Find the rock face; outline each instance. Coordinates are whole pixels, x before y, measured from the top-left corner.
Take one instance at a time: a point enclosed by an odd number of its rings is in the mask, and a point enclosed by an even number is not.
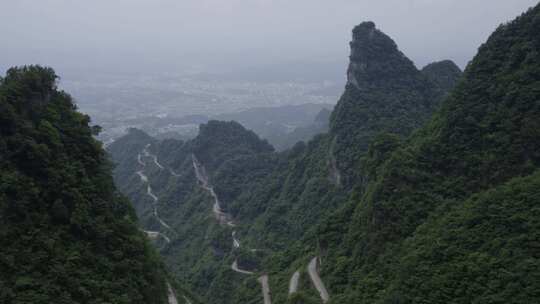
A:
[[[352,168],[357,167],[360,154],[366,151],[369,143],[376,135],[382,132],[387,132],[405,136],[424,123],[438,106],[442,91],[439,86],[422,74],[408,58],[400,51],[395,43],[391,38],[375,27],[374,22],[364,22],[353,29],[352,34],[350,62],[347,73],[348,79],[345,91],[337,104],[331,117],[330,126],[330,134],[335,138],[335,146],[334,155],[337,165],[337,169],[342,172],[344,185],[350,185],[358,178]]]
[[[354,37],[350,43],[351,52],[349,68],[347,73],[348,79],[348,84],[354,85],[358,89],[367,89],[372,86],[380,85],[382,81],[387,81],[389,78],[396,79],[402,78],[404,75],[417,73],[415,66],[403,53],[399,51],[394,41],[388,36],[376,28],[374,22],[364,22],[354,28],[352,33]]]
[[[334,266],[347,253],[352,252],[350,264],[333,273],[334,278],[345,278],[341,269],[349,268],[350,296],[333,299],[336,303],[434,303],[449,295],[445,302],[458,303],[504,302],[529,303],[538,298],[537,280],[531,278],[540,277],[540,267],[525,265],[531,261],[538,262],[538,247],[527,242],[540,234],[540,194],[540,92],[539,88],[540,60],[540,4],[514,21],[499,27],[469,64],[459,83],[442,104],[436,115],[401,146],[393,150],[379,168],[361,199],[352,199],[355,212],[351,218],[331,221],[353,223],[341,230],[330,228],[325,235],[340,235],[342,230],[349,234],[327,247],[335,248],[334,261],[324,260]],[[379,146],[392,146],[391,142],[380,141]],[[449,64],[444,63],[429,67],[435,69]]]

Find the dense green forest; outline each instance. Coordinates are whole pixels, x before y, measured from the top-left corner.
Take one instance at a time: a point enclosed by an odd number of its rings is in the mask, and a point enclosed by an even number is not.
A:
[[[66,93],[57,89],[56,82],[58,77],[52,69],[38,66],[26,66],[7,70],[6,76],[0,79],[0,303],[167,303],[167,278],[157,254],[137,227],[135,214],[127,199],[116,191],[111,174],[112,168],[100,143],[93,138],[100,127],[91,127],[89,117],[78,112],[71,97]]]
[[[367,190],[360,198],[350,200],[344,229],[331,222],[321,231],[321,238],[328,234],[329,261],[324,265],[340,262],[348,267],[340,269],[327,267],[328,277],[341,278],[342,282],[334,284],[334,289],[347,295],[337,299],[335,303],[364,302],[446,302],[532,303],[539,299],[538,277],[540,268],[538,259],[539,213],[538,170],[540,163],[540,119],[540,58],[538,51],[540,44],[540,5],[511,22],[500,26],[479,51],[467,68],[462,79],[428,124],[402,144],[382,145],[383,151],[373,148],[378,165],[371,173]]]
[[[353,29],[346,87],[332,112],[322,110],[313,124],[290,135],[282,144],[289,147],[293,138],[313,138],[282,152],[237,122],[212,120],[200,125],[198,136],[186,141],[174,139],[158,140],[135,128],[104,150],[95,137],[101,129],[78,111],[71,96],[57,87],[58,77],[51,68],[28,66],[11,68],[0,80],[0,303],[201,303],[218,304],[285,303],[294,304],[333,303],[539,303],[540,291],[540,4],[497,28],[463,72],[452,61],[442,60],[418,69],[373,22],[364,22]]]
[[[273,303],[525,303],[536,303],[540,298],[540,221],[540,5],[511,22],[501,25],[480,48],[463,73],[450,60],[432,63],[420,70],[400,51],[393,40],[368,21],[354,28],[346,89],[329,118],[329,131],[307,142],[299,142],[291,149],[277,153],[266,142],[236,123],[213,121],[201,126],[199,137],[185,142],[172,140],[158,141],[135,129],[108,148],[117,164],[115,177],[120,189],[134,201],[145,229],[156,229],[171,240],[158,239],[155,243],[174,275],[204,301],[210,303],[259,303],[263,301],[261,278],[268,276]],[[167,225],[163,225],[149,206],[153,199]],[[150,184],[158,200],[147,193]],[[147,181],[136,175],[143,170]],[[320,272],[324,287],[317,279]]]
[[[232,271],[231,266],[234,261],[240,269],[261,274],[269,271],[271,284],[280,284],[272,292],[274,299],[283,303],[286,299],[286,280],[279,276],[288,276],[298,267],[305,266],[318,246],[317,225],[346,202],[350,193],[367,182],[360,173],[365,171],[363,160],[367,155],[369,143],[379,137],[380,132],[394,132],[396,140],[400,140],[425,123],[451,87],[448,83],[456,83],[461,74],[450,61],[432,63],[429,74],[419,70],[399,50],[391,38],[375,28],[373,23],[367,22],[354,29],[348,86],[332,115],[321,113],[319,120],[326,120],[331,124],[328,133],[319,135],[307,143],[300,142],[291,149],[280,153],[274,152],[271,146],[237,123],[214,121],[201,125],[199,136],[186,142],[175,140],[158,141],[138,130],[132,130],[108,148],[117,166],[115,170],[115,178],[120,188],[134,203],[144,229],[158,231],[167,237],[158,238],[155,242],[173,273],[203,299],[211,303],[241,303],[263,300],[254,276]],[[220,225],[212,215],[212,197],[198,184],[193,162],[193,154],[203,166],[223,209],[234,221],[234,227]],[[305,273],[301,276],[308,293],[304,296],[317,299]],[[233,231],[242,245],[236,248],[231,237]],[[148,184],[158,199],[155,205],[153,196],[148,194]],[[367,70],[357,69],[368,62],[373,65]],[[154,211],[158,207],[158,217]]]

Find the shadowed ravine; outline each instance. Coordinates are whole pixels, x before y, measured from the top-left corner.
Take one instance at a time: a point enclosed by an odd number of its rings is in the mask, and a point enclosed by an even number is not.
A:
[[[204,167],[199,161],[193,153],[192,156],[192,161],[196,177],[198,180],[202,188],[209,192],[214,199],[213,212],[216,218],[221,225],[227,225],[235,228],[235,225],[231,215],[223,211],[216,193],[209,183],[208,176]],[[259,283],[261,284],[264,301],[265,304],[271,304],[270,289],[268,282],[268,275],[264,275],[258,278]],[[238,266],[238,262],[236,259],[231,266],[231,269],[236,272],[247,275],[252,275],[256,273],[241,269]],[[240,241],[236,237],[236,231],[232,231],[233,247],[236,248],[240,248]]]
[[[194,154],[192,154],[192,162],[196,178],[202,188],[210,194],[214,201],[212,209],[212,213],[221,226],[235,227],[236,225],[232,219],[232,215],[226,212],[222,209],[220,201],[214,189],[210,184],[208,176],[204,166],[200,162]],[[143,168],[135,173],[140,177],[140,181],[147,185],[147,195],[153,200],[153,215],[164,228],[172,232],[172,228],[163,220],[159,217],[158,208],[159,198],[154,194],[150,185],[149,178],[144,174],[144,170],[147,165],[143,158],[151,158],[154,165],[161,170],[165,170],[166,168],[159,163],[157,156],[152,154],[148,150],[149,144],[144,149],[137,157],[137,162]],[[329,300],[329,295],[318,273],[317,265],[318,257],[312,259],[307,268],[310,277],[321,298],[322,302],[325,303]],[[268,275],[264,274],[257,279],[261,286],[264,302],[264,304],[271,304],[271,295]],[[289,285],[289,295],[298,291],[300,272],[296,271],[291,278]],[[150,239],[156,239],[161,236],[168,243],[172,242],[164,233],[157,231],[149,231],[143,230]],[[230,267],[235,272],[246,275],[254,275],[255,272],[239,268],[237,259],[235,260]],[[241,243],[237,236],[236,230],[232,230],[231,236],[234,250],[241,247]],[[174,304],[178,303],[173,290],[169,284],[169,304]],[[170,168],[166,170],[174,176],[180,176]],[[186,297],[185,299],[187,303],[191,303]]]

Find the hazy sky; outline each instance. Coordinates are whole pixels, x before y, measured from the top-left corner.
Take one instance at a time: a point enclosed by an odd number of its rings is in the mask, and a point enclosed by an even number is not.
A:
[[[183,65],[207,65],[216,63],[245,64],[267,64],[276,62],[309,61],[345,61],[349,53],[348,44],[352,27],[362,21],[373,20],[381,30],[393,37],[402,51],[420,66],[431,61],[450,58],[462,66],[475,54],[477,48],[499,24],[508,21],[535,4],[536,0],[140,0],[0,0],[0,69],[16,64],[35,63],[66,67],[75,66],[83,67],[90,66],[97,67],[111,65],[177,67]]]

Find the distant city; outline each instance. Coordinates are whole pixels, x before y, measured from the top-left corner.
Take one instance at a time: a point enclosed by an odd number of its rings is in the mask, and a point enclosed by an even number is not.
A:
[[[232,114],[255,108],[274,108],[307,105],[311,109],[297,110],[297,117],[283,121],[276,117],[268,116],[264,122],[268,126],[280,125],[287,133],[311,123],[321,108],[331,108],[337,101],[344,86],[344,79],[320,79],[316,77],[309,79],[273,79],[245,80],[241,75],[196,73],[175,74],[165,73],[153,73],[148,75],[120,74],[92,74],[79,78],[72,77],[61,80],[61,87],[73,95],[80,110],[92,117],[92,123],[100,125],[103,129],[99,138],[107,144],[126,133],[128,128],[134,127],[142,129],[155,136],[190,138],[197,134],[198,124],[223,114]],[[263,130],[262,133],[270,133]]]

